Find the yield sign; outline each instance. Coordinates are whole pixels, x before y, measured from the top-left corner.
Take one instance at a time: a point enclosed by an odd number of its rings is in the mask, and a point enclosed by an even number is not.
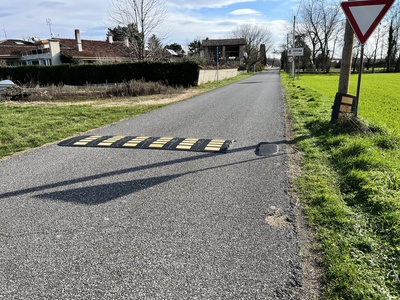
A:
[[[364,45],[367,40],[386,13],[394,2],[394,0],[365,0],[363,1],[352,1],[342,2],[341,6],[357,37],[361,44]]]

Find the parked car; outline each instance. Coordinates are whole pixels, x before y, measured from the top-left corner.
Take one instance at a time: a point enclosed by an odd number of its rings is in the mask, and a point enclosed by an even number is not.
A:
[[[23,97],[22,89],[21,87],[10,80],[4,80],[0,81],[0,98],[12,99],[13,100],[19,99]]]
[[[16,85],[10,80],[4,80],[0,81],[0,92],[1,92],[11,86],[12,86]]]

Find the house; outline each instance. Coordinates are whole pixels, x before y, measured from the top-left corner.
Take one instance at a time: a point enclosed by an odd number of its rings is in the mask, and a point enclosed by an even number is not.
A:
[[[212,61],[220,61],[224,62],[235,61],[243,64],[243,59],[245,54],[244,49],[247,41],[243,38],[238,39],[213,39],[215,40],[207,39],[202,41],[203,50],[204,56],[207,60]]]
[[[183,55],[178,53],[175,51],[174,50],[165,48],[163,52],[163,58],[168,61],[171,62],[178,62],[182,60],[183,59]]]
[[[6,40],[0,41],[0,65],[18,65],[22,55],[26,51],[33,51],[38,48],[31,42],[24,41],[20,40],[8,39]]]
[[[55,38],[50,39],[33,41],[11,40],[0,41],[0,60],[3,64],[11,66],[26,65],[42,65],[44,66],[59,65],[63,63],[81,63],[85,64],[96,63],[111,63],[132,61],[132,50],[127,42],[114,42],[111,35],[107,41],[82,40],[80,36],[80,32],[77,28],[75,31],[75,39]]]

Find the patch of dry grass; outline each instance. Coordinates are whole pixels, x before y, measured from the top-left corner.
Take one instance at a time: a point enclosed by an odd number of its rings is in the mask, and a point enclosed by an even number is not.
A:
[[[66,102],[80,102],[88,100],[95,101],[103,99],[122,98],[128,98],[135,97],[136,100],[140,101],[141,97],[150,96],[154,98],[154,96],[160,96],[166,98],[182,93],[185,89],[178,87],[174,87],[163,84],[159,82],[150,82],[131,80],[131,81],[113,84],[112,84],[77,86],[57,85],[45,86],[47,87],[35,86],[23,89],[29,96],[23,100],[33,102]]]

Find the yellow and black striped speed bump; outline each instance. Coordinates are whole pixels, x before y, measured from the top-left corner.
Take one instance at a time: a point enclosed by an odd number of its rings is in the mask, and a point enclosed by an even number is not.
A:
[[[191,138],[165,137],[133,136],[94,136],[86,135],[84,136],[79,136],[63,141],[58,144],[60,146],[87,147],[99,147],[122,148],[156,149],[169,150],[179,150],[203,152],[215,152],[226,153],[232,142],[231,140],[203,139]]]

